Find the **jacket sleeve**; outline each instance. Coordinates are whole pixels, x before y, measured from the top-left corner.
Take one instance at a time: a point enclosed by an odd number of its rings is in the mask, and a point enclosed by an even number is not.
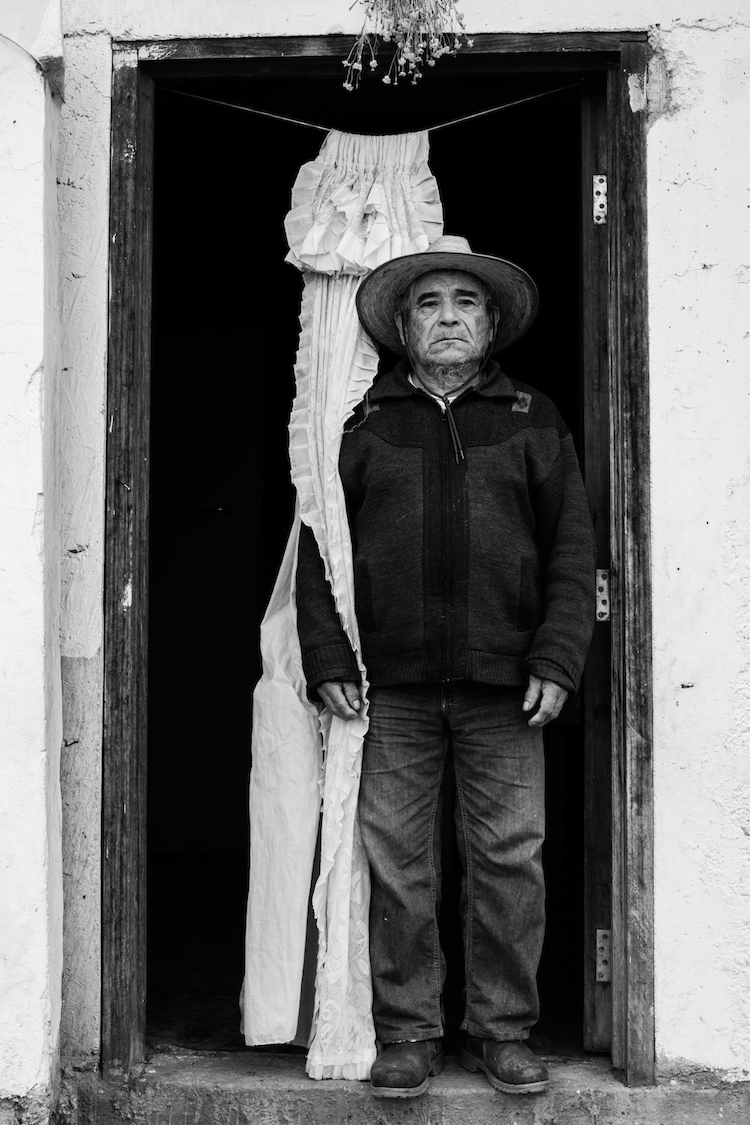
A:
[[[578,690],[592,633],[595,616],[595,553],[593,533],[587,500],[571,435],[567,434],[560,440],[559,451],[551,470],[536,490],[534,505],[537,519],[537,529],[543,561],[544,618],[535,634],[527,660],[528,671],[542,678],[550,679],[573,693]]]
[[[313,689],[328,681],[353,681],[359,684],[361,676],[354,653],[339,619],[331,590],[313,533],[304,523],[300,528],[296,580],[297,626],[301,650],[303,669],[309,689]]]

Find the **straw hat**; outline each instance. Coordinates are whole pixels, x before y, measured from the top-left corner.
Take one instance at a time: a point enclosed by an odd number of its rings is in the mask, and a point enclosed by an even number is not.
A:
[[[487,287],[501,312],[492,352],[500,351],[519,339],[531,325],[536,315],[539,298],[535,283],[522,268],[502,258],[474,253],[466,239],[459,236],[444,235],[435,240],[425,252],[397,257],[376,268],[362,283],[357,294],[357,309],[362,324],[372,337],[395,353],[405,355],[405,350],[398,333],[395,317],[401,297],[416,279],[428,273],[443,270],[459,270],[479,278]]]

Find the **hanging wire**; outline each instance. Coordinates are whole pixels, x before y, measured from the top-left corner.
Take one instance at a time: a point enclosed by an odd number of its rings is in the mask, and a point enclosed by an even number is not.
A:
[[[287,123],[308,128],[327,133],[333,131],[329,127],[251,107],[241,105],[166,87],[166,92],[194,99]],[[581,86],[579,81],[545,91],[454,119],[428,128],[426,132],[433,132],[460,124],[546,97],[559,92]]]
[[[453,126],[526,103],[569,89],[580,86],[580,81],[569,84],[526,97],[481,111],[477,112],[430,127],[427,131],[433,132]]]
[[[165,87],[166,91],[170,93],[238,110],[244,112],[313,129],[327,133],[331,131],[328,127],[309,122],[296,119],[250,107],[224,101],[171,88]]]

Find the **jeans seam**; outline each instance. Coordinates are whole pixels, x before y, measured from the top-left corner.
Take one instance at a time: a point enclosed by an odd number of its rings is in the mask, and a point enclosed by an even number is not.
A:
[[[464,1020],[466,1020],[473,998],[470,994],[473,990],[471,971],[473,947],[473,860],[467,824],[467,817],[458,761],[454,754],[454,771],[456,786],[456,794],[460,812],[461,824],[461,831],[464,839],[466,896],[466,918],[465,931],[463,937],[464,944],[465,994],[465,1009]]]
[[[444,734],[443,745],[444,751],[435,789],[435,794],[430,817],[430,831],[429,835],[430,845],[430,867],[432,900],[435,904],[437,900],[437,879],[435,861],[435,824],[445,766],[445,751],[446,735]],[[441,947],[437,915],[436,912],[433,921],[433,965],[435,976],[435,995],[437,999],[437,1010],[441,1013],[441,1002],[442,984],[440,967]]]

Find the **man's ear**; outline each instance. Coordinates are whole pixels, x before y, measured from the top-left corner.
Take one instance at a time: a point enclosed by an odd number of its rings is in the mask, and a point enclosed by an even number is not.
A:
[[[492,329],[489,335],[489,341],[485,353],[483,363],[487,360],[492,353],[494,344],[497,334],[498,325],[500,320],[500,310],[498,306],[492,306],[490,312],[492,323]]]
[[[394,319],[400,339],[403,345],[406,346],[407,342],[405,328],[403,322],[403,318],[400,309],[395,312]]]

